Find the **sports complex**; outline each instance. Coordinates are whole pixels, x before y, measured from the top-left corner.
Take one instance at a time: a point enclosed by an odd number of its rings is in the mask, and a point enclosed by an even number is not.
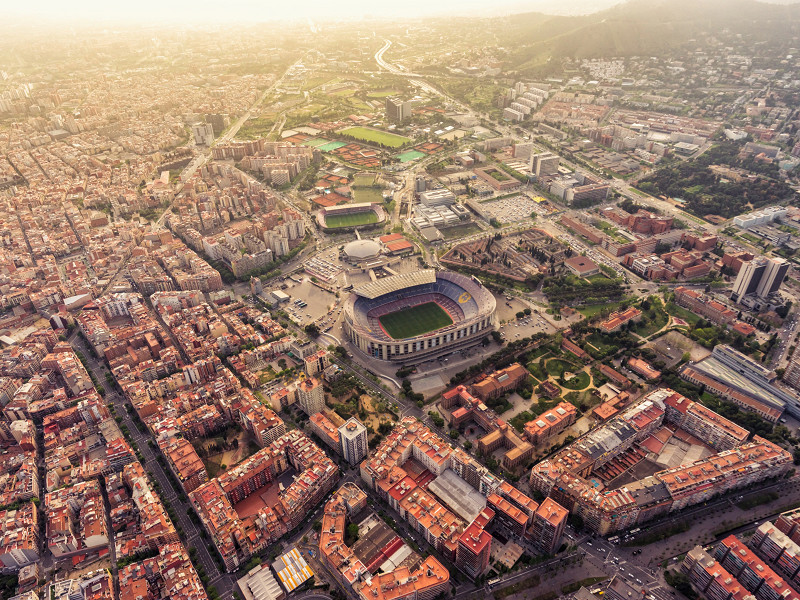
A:
[[[323,208],[317,213],[317,222],[324,230],[347,229],[383,224],[386,219],[386,214],[382,206],[376,203],[356,203],[339,206]]]
[[[476,278],[452,272],[427,269],[392,276],[367,283],[354,289],[344,306],[344,329],[349,340],[368,356],[393,362],[410,363],[437,357],[478,343],[493,329],[495,322],[496,300],[490,291]]]

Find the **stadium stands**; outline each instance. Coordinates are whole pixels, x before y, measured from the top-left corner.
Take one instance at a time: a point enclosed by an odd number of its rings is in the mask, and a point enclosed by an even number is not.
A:
[[[478,342],[494,327],[496,303],[495,298],[476,278],[446,271],[437,272],[430,269],[411,273],[405,273],[366,284],[355,289],[345,305],[345,330],[350,340],[370,357],[407,363],[442,355]],[[393,339],[381,327],[380,318],[404,309],[431,302],[435,303],[448,313],[453,323],[445,327],[406,339]]]

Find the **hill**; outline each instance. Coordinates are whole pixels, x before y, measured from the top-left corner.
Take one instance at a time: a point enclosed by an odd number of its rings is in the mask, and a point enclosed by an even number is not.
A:
[[[657,55],[692,44],[692,48],[720,33],[744,36],[750,44],[772,41],[795,35],[800,27],[800,5],[767,4],[753,0],[632,0],[614,7],[591,15],[575,16],[548,16],[537,13],[522,14],[490,20],[489,27],[500,34],[509,52],[508,59],[511,68],[523,73],[536,69],[554,58],[593,58],[619,56]]]

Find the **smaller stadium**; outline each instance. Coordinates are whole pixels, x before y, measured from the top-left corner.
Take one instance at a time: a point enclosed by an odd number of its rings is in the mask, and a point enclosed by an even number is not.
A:
[[[319,226],[325,231],[353,229],[357,227],[369,227],[382,225],[386,220],[386,214],[382,206],[376,203],[357,203],[323,208],[318,211],[316,219]]]
[[[495,297],[475,278],[452,272],[429,269],[395,275],[362,285],[354,289],[344,306],[344,329],[349,340],[368,356],[393,362],[410,363],[431,359],[478,343],[494,328],[496,305]]]

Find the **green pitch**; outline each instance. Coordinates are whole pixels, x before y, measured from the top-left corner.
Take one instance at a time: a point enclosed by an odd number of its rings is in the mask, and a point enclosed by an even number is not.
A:
[[[392,148],[398,148],[411,141],[408,137],[363,127],[352,127],[341,131],[341,133],[348,135],[358,140],[369,142],[374,142]]]
[[[417,336],[452,324],[453,322],[447,312],[434,302],[429,302],[385,315],[379,318],[382,327],[392,339],[403,339]]]
[[[326,227],[332,229],[346,227],[354,227],[377,223],[379,218],[376,213],[370,210],[365,212],[339,215],[326,216],[325,221]]]

